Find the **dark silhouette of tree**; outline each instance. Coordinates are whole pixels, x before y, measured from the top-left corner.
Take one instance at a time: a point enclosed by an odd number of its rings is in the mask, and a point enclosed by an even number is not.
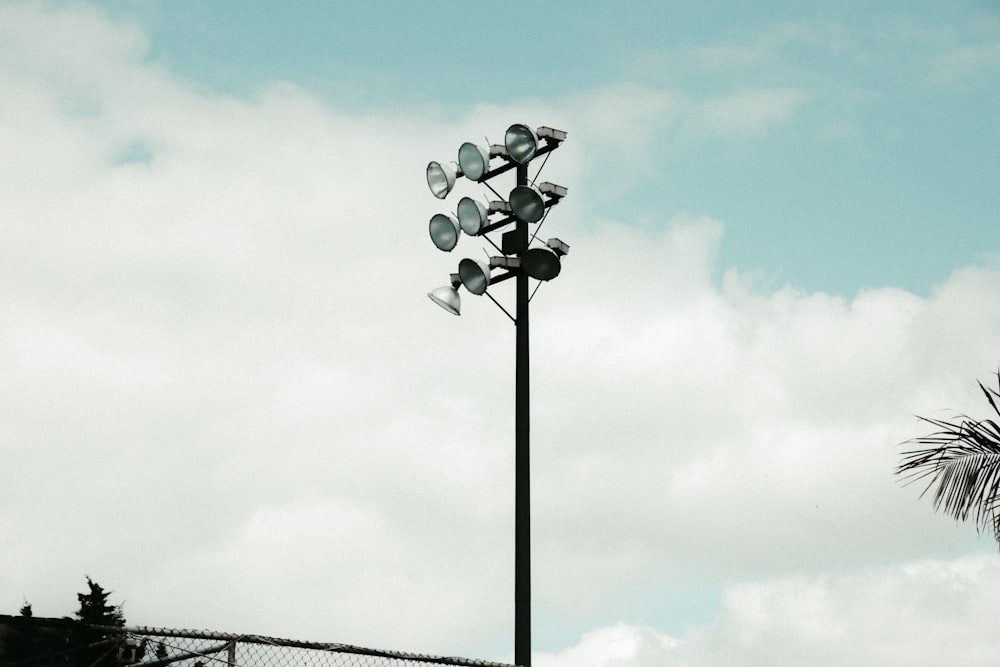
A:
[[[89,592],[77,594],[80,607],[75,615],[81,622],[94,625],[113,627],[124,627],[125,620],[120,606],[110,605],[108,599],[111,593],[95,582],[88,575],[87,580]]]
[[[137,643],[128,641],[124,632],[125,620],[121,605],[114,605],[109,602],[111,593],[87,576],[87,591],[77,595],[79,606],[74,618],[66,617],[61,619],[35,618],[31,604],[26,599],[17,616],[4,616],[0,629],[0,667],[119,667],[126,662],[142,660],[146,649],[146,642]]]
[[[909,440],[904,445],[914,444],[918,447],[903,452],[902,461],[896,472],[908,482],[928,480],[921,497],[933,488],[933,506],[962,521],[972,516],[979,531],[989,528],[1000,544],[1000,426],[992,419],[975,420],[963,414],[958,414],[952,420],[918,417],[940,430],[925,436]],[[1000,396],[1000,391],[989,388],[978,382],[994,413],[1000,418],[997,400]],[[997,373],[998,389],[1000,389],[1000,372]]]
[[[106,590],[87,576],[88,592],[77,594],[79,609],[75,614],[78,620],[86,626],[99,626],[97,627],[85,627],[82,632],[82,639],[86,648],[86,664],[92,667],[118,667],[117,653],[119,644],[123,637],[122,632],[117,632],[114,628],[125,628],[125,619],[121,607],[108,603],[111,592]]]

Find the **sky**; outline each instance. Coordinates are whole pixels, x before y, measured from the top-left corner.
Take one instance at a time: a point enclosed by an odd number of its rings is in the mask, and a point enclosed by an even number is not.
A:
[[[995,385],[1000,356],[1000,7],[992,1],[848,3],[509,2],[504,4],[130,1],[0,2],[0,561],[0,613],[14,614],[28,601],[37,617],[71,615],[90,575],[122,603],[129,625],[206,629],[507,661],[513,660],[514,326],[490,300],[462,291],[462,316],[453,318],[425,298],[467,257],[482,257],[489,244],[467,236],[447,255],[428,242],[427,221],[486,188],[463,179],[443,202],[427,192],[426,163],[453,159],[463,141],[500,143],[510,123],[561,128],[568,136],[537,175],[569,189],[539,231],[570,244],[558,278],[541,286],[530,303],[534,664],[538,667],[793,665],[992,665],[1000,648],[1000,555],[993,539],[940,513],[893,474],[905,441],[929,430],[916,416],[990,415],[977,381]],[[512,311],[514,290],[504,282],[489,293]],[[491,181],[502,197],[514,183],[502,175]]]

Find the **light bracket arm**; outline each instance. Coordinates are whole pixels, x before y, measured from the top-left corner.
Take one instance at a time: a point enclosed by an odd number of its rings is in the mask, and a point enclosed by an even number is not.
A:
[[[512,257],[504,255],[506,256],[496,256],[490,257],[489,264],[490,268],[495,268],[518,269],[521,265],[521,261],[519,257]]]
[[[516,318],[495,298],[487,291],[485,294],[492,301],[516,326],[517,322]]]
[[[492,178],[508,171],[520,165],[511,159],[506,153],[506,149],[504,149],[504,154],[499,155],[507,162],[499,166],[486,172],[482,177],[479,182],[484,182]],[[561,142],[545,137],[545,144],[537,149],[532,159],[548,153],[558,148]]]
[[[518,269],[510,269],[506,271],[495,277],[491,276],[490,285],[491,286],[509,279],[515,277],[521,271]]]
[[[517,220],[516,216],[511,214],[504,218],[488,225],[484,226],[480,233],[482,235],[499,229]],[[562,195],[558,195],[554,193],[542,190],[543,194],[549,195],[549,198],[544,201],[544,207],[548,208],[559,203],[566,192],[566,189],[559,186],[554,186],[562,190]],[[541,185],[553,185],[544,183]]]

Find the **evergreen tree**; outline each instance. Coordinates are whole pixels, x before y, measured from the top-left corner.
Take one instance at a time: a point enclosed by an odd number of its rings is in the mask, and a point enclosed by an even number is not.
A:
[[[82,635],[83,643],[82,647],[86,660],[85,664],[91,667],[118,667],[117,652],[119,642],[123,639],[123,633],[114,631],[114,628],[125,628],[125,619],[120,606],[111,605],[108,600],[111,593],[87,576],[88,591],[77,595],[80,607],[76,614],[77,619],[84,625]],[[86,626],[102,626],[98,628]]]
[[[120,606],[111,605],[107,602],[111,592],[105,590],[88,576],[87,581],[89,592],[77,594],[80,607],[76,615],[81,622],[92,625],[116,627],[124,627],[125,620]]]

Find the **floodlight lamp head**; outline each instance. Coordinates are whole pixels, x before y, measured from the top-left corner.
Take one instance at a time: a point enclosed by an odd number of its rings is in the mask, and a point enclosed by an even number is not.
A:
[[[546,206],[541,192],[537,187],[530,185],[516,186],[510,193],[508,200],[513,213],[519,220],[531,223],[537,222],[543,217]]]
[[[432,241],[437,248],[443,251],[450,252],[457,244],[461,232],[461,228],[458,220],[453,215],[440,213],[435,215],[430,219],[429,226],[429,233]]]
[[[486,205],[470,197],[464,197],[458,202],[457,215],[460,226],[463,232],[471,236],[478,235],[488,222],[489,211]]]
[[[458,163],[460,168],[467,178],[477,182],[482,180],[484,176],[489,170],[489,166],[491,154],[490,149],[478,145],[467,141],[460,146],[458,154]]]
[[[519,124],[512,124],[505,133],[505,145],[509,158],[519,164],[526,164],[534,157],[538,148],[539,138],[535,131],[527,125]]]
[[[548,281],[558,276],[561,270],[561,262],[556,252],[548,248],[537,247],[528,250],[521,255],[521,268],[532,278],[542,281]]]
[[[462,283],[470,293],[477,295],[481,295],[485,293],[490,281],[490,268],[487,263],[477,259],[465,258],[460,261],[459,266],[459,275]]]
[[[433,161],[428,164],[426,171],[426,178],[428,186],[433,195],[440,199],[445,199],[454,186],[457,178],[464,175],[459,165],[455,162],[443,163]]]
[[[440,307],[448,312],[457,316],[461,314],[461,298],[455,286],[450,285],[437,288],[428,293],[429,298]]]

